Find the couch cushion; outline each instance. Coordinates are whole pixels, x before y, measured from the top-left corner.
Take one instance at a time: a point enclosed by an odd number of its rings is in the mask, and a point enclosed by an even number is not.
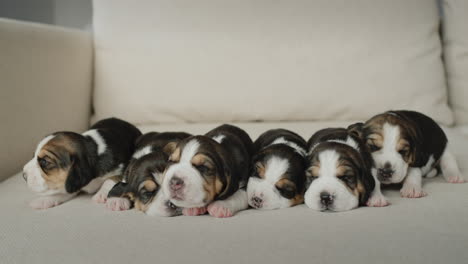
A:
[[[468,1],[464,0],[443,0],[443,25],[444,47],[444,58],[446,62],[446,67],[449,89],[450,103],[454,111],[457,124],[468,124],[468,25]]]
[[[90,195],[83,195],[56,208],[40,211],[31,210],[26,204],[34,197],[19,174],[0,184],[0,207],[2,211],[0,230],[0,255],[3,263],[224,263],[364,263],[464,263],[468,257],[466,220],[468,216],[468,184],[448,184],[440,177],[427,180],[424,187],[429,196],[419,199],[400,199],[398,190],[383,190],[393,204],[384,208],[363,208],[343,213],[322,213],[313,211],[302,205],[288,209],[268,211],[247,210],[227,219],[216,219],[208,216],[163,218],[159,217],[150,217],[136,211],[114,212],[106,210],[103,205],[92,204]],[[342,126],[346,123],[303,123],[261,124],[240,124],[254,137],[269,128],[284,127],[297,131],[307,137],[316,130],[328,126]],[[446,129],[464,174],[468,179],[468,140],[451,129]],[[214,125],[199,125],[143,127],[143,131],[186,130],[195,133],[204,133]]]
[[[174,0],[140,1],[136,4],[125,0],[94,0],[95,66],[95,119],[116,115],[139,124],[167,122],[198,121],[204,122],[265,120],[269,121],[346,120],[369,118],[370,114],[386,110],[403,108],[419,110],[446,124],[454,122],[448,105],[438,29],[439,19],[436,1],[418,0],[411,1],[401,0],[314,1],[300,0],[284,1],[262,0],[219,1],[215,0]]]

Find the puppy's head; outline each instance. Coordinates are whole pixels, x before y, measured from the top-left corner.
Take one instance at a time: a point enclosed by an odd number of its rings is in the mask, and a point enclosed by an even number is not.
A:
[[[309,156],[309,166],[306,172],[309,187],[305,194],[305,202],[307,206],[313,209],[323,211],[327,210],[334,211],[343,211],[350,210],[366,203],[367,200],[374,187],[373,179],[370,173],[369,163],[364,161],[359,151],[351,146],[337,142],[324,142],[315,147]]]
[[[85,139],[81,135],[70,132],[58,132],[44,138],[38,145],[31,160],[23,167],[23,175],[29,188],[37,193],[47,195],[59,193],[73,193],[78,191],[92,180],[92,164],[91,159],[88,154],[88,150]]]
[[[168,166],[164,177],[163,188],[164,193],[168,194],[170,199],[173,204],[179,207],[200,207],[205,206],[228,190],[232,168],[232,158],[217,142],[210,138],[205,136],[194,136],[186,139],[180,142],[175,150],[170,156],[169,161],[172,164]]]
[[[173,216],[178,214],[182,211],[180,210],[170,203],[168,198],[162,194],[161,184],[162,185],[164,171],[167,165],[167,161],[168,155],[161,151],[160,151],[147,154],[137,159],[132,160],[125,171],[126,182],[121,182],[115,185],[109,193],[109,196],[127,198],[134,206],[138,210],[145,212],[150,215],[169,216]]]
[[[385,184],[392,183],[400,183],[407,174],[408,168],[414,164],[420,143],[420,137],[418,128],[411,122],[404,117],[390,112],[375,116],[367,121],[362,128],[362,137],[372,154],[377,171],[377,177],[379,181]]]
[[[300,203],[303,201],[303,193],[305,178],[305,163],[304,158],[289,146],[277,144],[269,147],[257,154],[253,159],[254,166],[252,175],[249,179],[247,187],[248,201],[249,205],[257,209],[275,209],[291,207]]]

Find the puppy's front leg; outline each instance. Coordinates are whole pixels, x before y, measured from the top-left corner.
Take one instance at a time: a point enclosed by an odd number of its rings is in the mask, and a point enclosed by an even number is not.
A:
[[[230,197],[224,200],[215,201],[208,206],[208,211],[210,215],[221,218],[226,217],[231,217],[237,212],[248,208],[248,199],[247,194],[244,189],[239,190]]]
[[[464,183],[465,181],[460,171],[455,157],[450,151],[447,147],[441,157],[440,164],[443,176],[446,180],[447,182],[452,183]]]
[[[70,194],[69,193],[63,194],[58,194],[46,196],[39,197],[31,201],[29,205],[33,208],[36,209],[45,209],[54,207],[59,205],[71,199],[76,196],[78,192]]]
[[[110,191],[117,182],[116,179],[110,178],[106,180],[105,180],[102,185],[98,192],[92,197],[92,200],[97,203],[106,203],[109,191]]]
[[[427,194],[423,191],[422,186],[422,173],[421,169],[417,168],[409,168],[408,173],[404,181],[402,189],[401,188],[400,193],[402,197],[411,198],[418,198],[426,196]]]
[[[377,171],[374,167],[372,170],[372,175],[375,181],[375,187],[370,197],[367,202],[367,206],[374,207],[382,207],[387,206],[390,204],[382,193],[381,190],[381,184],[379,180],[378,180],[376,176],[377,175]]]

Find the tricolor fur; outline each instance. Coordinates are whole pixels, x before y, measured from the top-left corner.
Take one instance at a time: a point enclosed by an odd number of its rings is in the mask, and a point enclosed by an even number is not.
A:
[[[142,134],[136,127],[122,120],[111,118],[102,120],[93,125],[89,130],[82,134],[71,132],[56,132],[46,137],[38,144],[33,157],[23,168],[23,174],[30,189],[42,196],[31,203],[32,208],[43,209],[58,205],[74,197],[78,192],[83,191],[93,193],[101,189],[92,199],[97,202],[105,202],[108,192],[116,180],[115,176],[120,176],[128,162],[134,150],[136,139]]]
[[[262,134],[254,143],[256,152],[253,158],[253,170],[247,186],[248,201],[250,206],[257,209],[274,209],[285,208],[296,205],[303,202],[304,187],[305,181],[305,168],[306,143],[304,139],[295,133],[284,129],[273,129]]]
[[[208,212],[212,215],[218,217],[225,217],[232,216],[235,212],[247,208],[247,198],[244,190],[239,189],[247,184],[250,160],[253,150],[253,145],[252,141],[246,132],[237,127],[229,125],[223,125],[214,129],[203,136],[194,136],[182,140],[169,158],[170,166],[166,169],[162,190],[169,195],[170,200],[174,205],[184,208],[183,213],[187,215],[196,215]]]

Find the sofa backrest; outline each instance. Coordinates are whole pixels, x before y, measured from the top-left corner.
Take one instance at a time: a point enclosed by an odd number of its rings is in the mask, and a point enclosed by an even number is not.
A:
[[[121,0],[94,0],[95,63],[94,120],[115,115],[138,124],[173,122],[255,121],[364,120],[376,113],[390,109],[412,109],[422,111],[444,124],[451,125],[454,121],[452,111],[448,106],[446,81],[441,55],[442,49],[439,34],[439,14],[436,1],[418,0],[346,0],[328,1],[292,0],[286,1],[264,0],[142,0],[137,2]]]

